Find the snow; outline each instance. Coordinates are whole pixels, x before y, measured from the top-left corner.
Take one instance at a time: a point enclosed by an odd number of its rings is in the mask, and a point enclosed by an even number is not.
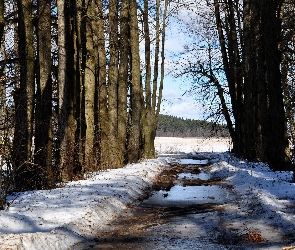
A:
[[[240,214],[250,216],[246,221],[231,220],[232,229],[241,227],[241,223],[247,223],[260,230],[264,230],[266,237],[272,237],[273,233],[271,225],[275,225],[276,231],[294,234],[295,224],[295,183],[293,183],[293,172],[273,172],[265,163],[255,163],[236,158],[227,152],[231,145],[228,139],[210,139],[206,140],[195,138],[156,138],[155,144],[159,158],[152,160],[147,160],[134,164],[130,164],[121,169],[109,170],[92,174],[87,179],[65,183],[59,188],[51,190],[32,191],[17,193],[8,197],[9,204],[5,210],[0,212],[0,249],[68,249],[85,237],[94,237],[98,228],[107,227],[107,224],[120,215],[125,207],[135,202],[143,195],[146,188],[151,185],[155,178],[172,159],[170,154],[189,153],[198,153],[207,158],[211,165],[210,169],[212,177],[223,178],[231,187],[237,198],[237,206],[241,207]],[[227,207],[228,215],[235,207]]]

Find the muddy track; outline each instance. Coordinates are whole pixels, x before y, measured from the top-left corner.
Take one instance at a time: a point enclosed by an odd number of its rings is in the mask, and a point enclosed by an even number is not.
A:
[[[226,206],[224,205],[235,201],[227,198],[231,188],[221,179],[212,179],[208,173],[210,167],[206,164],[181,164],[177,160],[169,165],[157,178],[150,189],[146,190],[144,198],[140,199],[136,205],[127,207],[122,215],[116,220],[109,225],[108,230],[101,231],[91,242],[78,244],[74,249],[78,250],[85,249],[141,249],[145,250],[162,249],[245,249],[240,246],[252,237],[256,237],[257,241],[261,242],[264,238],[259,238],[259,232],[252,232],[252,235],[229,232],[224,225],[222,215]],[[190,191],[192,196],[187,196]],[[178,188],[176,193],[173,192]],[[231,197],[235,196],[231,193]]]

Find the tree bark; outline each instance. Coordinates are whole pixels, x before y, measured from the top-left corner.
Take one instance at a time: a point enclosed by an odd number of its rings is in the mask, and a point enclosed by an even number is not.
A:
[[[95,47],[93,33],[93,29],[95,29],[93,17],[94,15],[95,6],[92,5],[92,1],[86,5],[91,6],[85,16],[83,22],[85,22],[85,32],[86,36],[85,49],[85,65],[84,81],[85,93],[85,116],[86,126],[85,149],[85,171],[93,171],[97,168],[95,166],[94,153],[94,130],[95,116],[94,112],[95,108],[95,99],[96,67],[96,63],[97,57],[95,53]]]
[[[142,97],[141,76],[140,66],[139,43],[138,18],[137,15],[137,4],[135,0],[130,0],[130,33],[131,59],[131,100],[130,123],[127,153],[128,157],[128,162],[132,163],[136,162],[140,159],[141,145],[140,136],[141,138],[141,125],[142,105],[143,95]]]
[[[225,29],[227,33],[228,42],[227,42],[224,33],[224,29],[222,22],[220,8],[220,3],[216,0],[214,0],[214,9],[215,13],[216,23],[221,51],[223,61],[223,65],[229,89],[233,111],[234,118],[236,122],[235,130],[233,127],[233,123],[231,120],[230,116],[225,116],[226,120],[230,133],[233,143],[233,151],[239,154],[243,154],[243,137],[241,133],[242,129],[241,117],[243,117],[243,113],[242,106],[243,102],[242,97],[242,76],[240,68],[240,64],[238,56],[239,54],[237,42],[235,22],[234,17],[233,10],[232,1],[229,1],[230,5],[226,7],[230,10],[226,21],[230,22],[230,29],[227,23],[227,29]],[[217,88],[219,97],[222,97],[224,94],[220,95],[220,84]],[[223,112],[226,112],[225,107],[223,107]],[[228,43],[228,49],[227,48],[227,44]]]
[[[105,38],[104,36],[105,32],[104,27],[104,22],[103,18],[102,5],[101,1],[96,2],[98,5],[99,15],[97,31],[98,43],[98,73],[99,71],[98,80],[99,91],[98,94],[99,105],[98,128],[98,134],[99,148],[95,151],[98,151],[99,159],[99,164],[101,169],[106,169],[110,167],[108,159],[108,134],[110,130],[108,118],[108,112],[107,105],[108,107],[107,92],[107,87],[106,80],[107,76],[106,67],[107,67],[106,52]]]
[[[38,0],[38,17],[37,36],[38,58],[38,77],[36,80],[37,84],[36,105],[35,134],[35,148],[34,163],[38,166],[40,173],[40,179],[38,189],[44,188],[47,189],[53,187],[54,183],[52,169],[52,91],[51,68],[51,7],[50,2],[43,0]]]
[[[118,34],[118,0],[110,0],[109,9],[109,43],[110,59],[108,75],[108,114],[110,126],[109,134],[108,135],[109,151],[112,168],[116,168],[121,167],[119,158],[117,153],[119,149],[117,140],[118,130],[118,63],[119,65],[118,48],[119,43]]]
[[[120,60],[118,78],[118,142],[119,146],[118,153],[118,158],[120,166],[123,166],[125,159],[126,144],[127,130],[127,92],[128,79],[129,59],[130,46],[129,45],[129,11],[128,7],[129,3],[123,0],[122,3],[120,13],[120,56]]]
[[[69,21],[76,17],[70,16],[70,12],[73,7],[73,3],[69,0],[64,1],[62,0],[57,0],[58,11],[58,18],[59,22],[58,31],[58,44],[59,48],[58,57],[58,63],[59,105],[59,117],[58,121],[59,145],[59,165],[60,181],[71,180],[73,177],[74,155],[75,151],[75,139],[76,123],[74,115],[74,88],[75,90],[74,79],[75,74],[74,67],[74,57],[73,30],[74,30]]]
[[[262,3],[262,15],[261,19],[262,25],[262,34],[264,41],[263,46],[265,75],[264,76],[267,87],[268,103],[268,119],[266,125],[267,132],[266,137],[266,147],[267,161],[274,169],[279,170],[286,168],[286,169],[290,169],[290,159],[288,155],[286,155],[286,149],[288,146],[286,127],[286,123],[284,107],[283,96],[281,73],[280,69],[282,58],[281,53],[279,50],[279,46],[281,30],[281,20],[280,18],[281,8],[283,1],[278,1],[264,0]]]
[[[15,188],[18,190],[27,190],[34,189],[38,187],[39,178],[37,169],[32,164],[32,152],[33,124],[34,102],[35,81],[34,58],[34,38],[32,18],[32,1],[28,0],[17,0],[18,12],[18,34],[19,38],[18,49],[20,65],[20,82],[18,87],[16,88],[14,97],[15,99],[15,125],[13,149],[13,157],[14,161],[13,163],[15,171]]]

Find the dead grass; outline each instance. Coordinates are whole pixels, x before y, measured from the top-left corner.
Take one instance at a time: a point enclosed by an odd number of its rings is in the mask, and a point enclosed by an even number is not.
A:
[[[243,242],[250,243],[256,243],[265,242],[267,241],[262,235],[261,231],[260,231],[256,229],[255,230],[247,229],[247,232],[246,233],[242,235],[242,238]]]

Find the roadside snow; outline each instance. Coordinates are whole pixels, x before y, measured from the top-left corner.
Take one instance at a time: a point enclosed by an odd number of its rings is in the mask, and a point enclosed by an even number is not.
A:
[[[159,159],[143,161],[137,164],[131,164],[121,169],[117,169],[94,173],[92,177],[88,179],[66,183],[65,187],[49,190],[33,191],[18,193],[14,196],[8,197],[8,202],[11,203],[5,211],[0,211],[0,249],[59,249],[68,249],[75,243],[80,241],[85,237],[90,237],[95,235],[95,229],[99,226],[105,226],[107,222],[117,217],[128,204],[133,202],[141,196],[145,188],[152,183],[155,177],[166,163],[166,159]]]
[[[212,162],[216,162],[211,166],[210,171],[214,177],[221,178],[225,180],[227,184],[231,185],[234,193],[239,197],[238,201],[239,221],[230,221],[230,226],[232,230],[260,230],[267,241],[277,243],[266,249],[282,249],[282,245],[290,244],[290,239],[292,246],[285,249],[295,249],[295,184],[293,180],[294,177],[293,172],[283,171],[279,171],[275,172],[270,169],[268,165],[260,162],[256,163],[250,162],[233,157],[231,154],[225,153],[218,155],[213,155]]]
[[[128,165],[124,168],[95,173],[89,179],[67,183],[64,187],[52,190],[23,192],[10,196],[8,200],[10,204],[5,211],[0,211],[0,249],[27,249],[32,250],[50,249],[57,250],[68,249],[85,237],[93,237],[98,229],[104,227],[120,214],[127,205],[133,203],[140,197],[147,186],[151,185],[154,179],[171,159],[167,154],[183,153],[197,153],[208,158],[211,165],[210,170],[213,176],[223,178],[228,184],[232,186],[232,190],[238,198],[236,207],[227,207],[224,216],[227,216],[229,223],[226,230],[239,230],[243,227],[261,230],[266,238],[282,243],[282,235],[294,235],[295,229],[295,185],[292,181],[293,177],[292,172],[273,172],[264,163],[254,163],[239,159],[226,152],[230,146],[228,140],[218,139],[205,140],[193,138],[188,139],[180,138],[157,138],[155,142],[157,153],[167,155],[154,160],[143,161],[137,164]],[[266,248],[270,249],[282,249],[280,248]],[[274,231],[278,234],[275,238]]]

